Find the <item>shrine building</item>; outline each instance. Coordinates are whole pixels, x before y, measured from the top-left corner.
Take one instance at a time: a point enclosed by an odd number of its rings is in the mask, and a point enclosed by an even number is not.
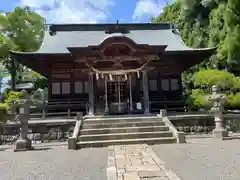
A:
[[[39,50],[35,52],[12,52],[14,59],[22,64],[48,78],[48,104],[62,104],[64,107],[86,112],[90,115],[99,114],[122,114],[149,113],[157,111],[162,108],[173,109],[183,109],[185,102],[183,95],[181,76],[182,73],[191,67],[199,63],[212,55],[216,48],[207,48],[195,49],[187,47],[182,40],[178,32],[171,23],[163,23],[155,24],[151,23],[131,24],[120,24],[56,24],[50,25],[44,36],[42,44]]]

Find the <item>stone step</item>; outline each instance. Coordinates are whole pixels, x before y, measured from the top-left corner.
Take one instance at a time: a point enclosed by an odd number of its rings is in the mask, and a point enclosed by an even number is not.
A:
[[[156,116],[144,116],[140,117],[142,116],[134,117],[125,117],[117,116],[115,117],[107,117],[109,118],[103,117],[87,119],[89,118],[85,119],[84,118],[84,123],[87,124],[106,124],[118,122],[124,123],[125,122],[134,122],[151,121],[161,121],[161,118]]]
[[[103,124],[100,122],[96,124],[89,124],[84,121],[82,127],[82,129],[89,129],[106,128],[111,128],[130,127],[134,127],[151,126],[163,126],[166,124],[163,121],[159,120],[157,121],[150,121],[134,122],[122,122],[116,121],[112,123],[103,123]]]
[[[157,144],[167,144],[176,143],[176,139],[173,137],[163,137],[159,138],[159,137],[157,138],[149,138],[131,139],[125,139],[111,140],[107,140],[89,141],[81,141],[76,144],[76,145],[78,149],[82,148],[93,147],[104,147],[112,145],[117,145],[132,144],[136,144],[145,143],[150,145]]]
[[[132,139],[149,138],[165,137],[169,137],[173,136],[172,132],[168,131],[158,131],[156,132],[139,132],[127,133],[123,133],[105,134],[98,134],[84,135],[80,135],[78,138],[79,141],[90,141],[105,140],[109,140],[126,139]]]
[[[138,127],[128,127],[112,128],[105,128],[89,129],[82,129],[80,132],[81,135],[98,134],[105,134],[116,133],[120,133],[137,132],[146,132],[163,131],[169,131],[169,127],[165,126],[142,126]]]
[[[145,117],[154,118],[158,118],[157,114],[130,114],[132,115],[126,114],[122,114],[124,115],[101,115],[89,116],[85,116],[85,119],[109,119],[114,118],[114,119],[118,118],[122,119],[120,118],[135,118],[139,117],[141,118]]]

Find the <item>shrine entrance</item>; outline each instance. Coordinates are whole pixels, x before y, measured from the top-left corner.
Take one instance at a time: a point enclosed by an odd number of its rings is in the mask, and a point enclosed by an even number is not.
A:
[[[128,99],[129,95],[127,85],[127,80],[124,79],[120,76],[115,76],[113,80],[107,82],[107,93],[109,108],[109,113],[112,114],[123,114],[128,112]]]

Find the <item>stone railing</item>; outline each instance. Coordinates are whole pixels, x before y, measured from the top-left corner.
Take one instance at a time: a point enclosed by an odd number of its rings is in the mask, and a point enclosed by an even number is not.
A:
[[[30,139],[34,142],[43,142],[48,141],[46,142],[53,141],[65,141],[70,137],[72,136],[74,128],[74,125],[76,121],[75,119],[47,119],[43,120],[33,120],[29,121],[28,134],[29,139]],[[0,144],[11,144],[15,142],[18,139],[19,135],[19,131],[20,123],[18,122],[12,122],[10,123],[4,123],[0,124]]]
[[[207,112],[195,112],[175,113],[170,113],[168,114],[168,118],[178,131],[182,131],[186,134],[200,134],[204,133],[206,134],[211,133],[215,126],[214,123],[214,118],[212,114],[206,111]],[[229,111],[225,111],[224,116],[225,121],[226,119],[227,128],[229,131],[238,132],[240,131],[240,113]]]
[[[182,131],[178,131],[168,118],[167,116],[167,112],[164,108],[163,110],[160,110],[159,118],[160,116],[167,126],[168,126],[170,130],[173,134],[177,141],[177,143],[183,143],[187,142],[185,140],[185,133]]]
[[[74,129],[72,136],[68,138],[68,149],[74,149],[74,150],[76,149],[76,145],[77,143],[78,137],[80,130],[81,126],[83,122],[82,114],[78,113],[77,113],[75,126]]]

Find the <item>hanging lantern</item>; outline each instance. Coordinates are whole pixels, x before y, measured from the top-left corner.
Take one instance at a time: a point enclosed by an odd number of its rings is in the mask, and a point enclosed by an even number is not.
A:
[[[97,72],[96,74],[96,78],[98,81],[99,77],[99,74]]]

